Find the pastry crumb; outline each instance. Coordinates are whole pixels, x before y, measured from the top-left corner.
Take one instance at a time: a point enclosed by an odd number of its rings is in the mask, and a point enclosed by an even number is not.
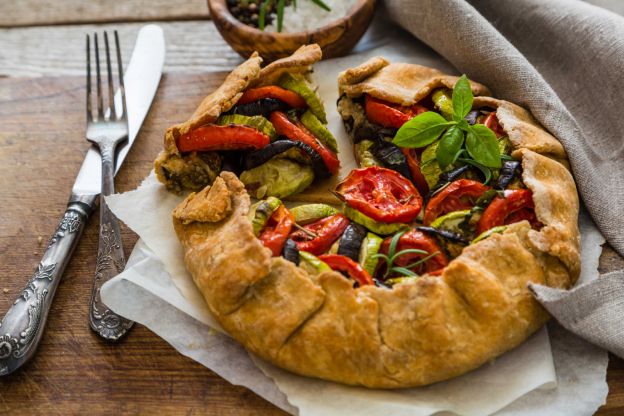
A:
[[[43,237],[42,236],[38,236],[37,240],[39,245],[41,245],[43,240]]]
[[[3,288],[3,290],[2,290],[4,294],[5,294],[9,293],[9,289],[7,288]]]

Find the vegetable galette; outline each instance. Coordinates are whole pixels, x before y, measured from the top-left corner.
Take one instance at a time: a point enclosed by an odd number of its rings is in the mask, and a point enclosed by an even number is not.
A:
[[[252,352],[273,363],[298,374],[373,388],[397,388],[424,385],[462,375],[522,343],[548,320],[548,315],[530,295],[529,282],[561,288],[571,287],[580,271],[577,193],[562,146],[523,109],[511,103],[489,97],[486,86],[417,65],[388,63],[384,58],[376,58],[340,74],[338,108],[351,139],[360,169],[341,173],[341,182],[332,191],[342,202],[342,207],[313,202],[289,208],[262,178],[257,184],[230,172],[212,173],[210,186],[188,196],[173,212],[174,227],[185,251],[185,262],[211,311],[227,332]],[[309,104],[304,114],[272,109],[263,115],[277,130],[274,144],[299,137],[281,124],[281,118],[303,131],[305,113],[314,115],[314,124],[322,125],[324,116],[318,111],[319,106]],[[334,156],[336,150],[328,132],[315,136]],[[177,127],[177,149],[184,149],[184,135],[191,131]],[[246,135],[241,132],[217,141],[238,143]],[[325,164],[330,173],[337,173],[338,165]],[[305,170],[306,165],[297,158],[292,160]],[[201,143],[213,143],[207,136],[202,136]],[[185,154],[169,153],[185,161]],[[262,161],[283,160],[281,155]],[[260,199],[252,204],[250,194]]]

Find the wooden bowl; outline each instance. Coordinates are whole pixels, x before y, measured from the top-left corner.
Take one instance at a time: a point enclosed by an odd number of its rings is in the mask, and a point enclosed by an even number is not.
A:
[[[208,0],[211,18],[222,36],[230,46],[244,58],[248,58],[254,51],[258,51],[265,61],[269,62],[290,55],[302,45],[315,43],[319,44],[323,52],[323,58],[330,58],[344,55],[352,49],[367,29],[373,17],[376,0],[358,0],[347,15],[341,17],[327,25],[315,30],[303,32],[287,33],[265,32],[242,23],[231,14],[225,0]]]

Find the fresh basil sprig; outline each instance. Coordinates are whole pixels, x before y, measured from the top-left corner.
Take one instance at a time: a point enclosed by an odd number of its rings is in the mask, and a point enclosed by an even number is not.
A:
[[[474,163],[470,163],[483,171],[488,170],[487,179],[491,176],[491,168],[497,169],[501,167],[501,157],[496,136],[492,130],[482,124],[469,125],[465,118],[471,110],[474,99],[468,78],[463,74],[455,84],[452,94],[452,102],[453,112],[451,121],[447,120],[439,114],[434,112],[425,112],[413,118],[404,124],[397,132],[393,140],[394,145],[409,148],[420,148],[428,145],[441,138],[436,153],[436,158],[439,164],[443,169],[457,161],[465,149]]]
[[[418,249],[406,249],[396,252],[396,249],[400,239],[408,230],[404,230],[394,235],[390,241],[387,254],[378,253],[372,256],[372,258],[380,258],[384,260],[386,264],[386,270],[383,277],[384,281],[392,273],[397,273],[403,276],[415,277],[419,276],[410,269],[420,264],[441,253],[437,251],[431,254],[426,251]],[[407,254],[415,254],[428,255],[406,266],[394,266],[394,262],[400,257]]]

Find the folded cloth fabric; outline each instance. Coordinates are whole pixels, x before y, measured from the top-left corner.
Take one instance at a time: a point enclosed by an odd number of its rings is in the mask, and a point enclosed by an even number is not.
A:
[[[592,217],[607,240],[620,255],[624,255],[624,120],[619,102],[624,98],[622,71],[624,65],[624,17],[579,0],[517,0],[511,1],[489,0],[385,0],[386,7],[390,18],[434,49],[472,79],[487,84],[496,96],[519,104],[529,109],[539,122],[559,138],[566,150],[580,194]],[[596,281],[569,291],[557,291],[537,285],[531,287],[537,298],[564,327],[624,358],[624,312],[623,291],[612,289],[624,287],[624,269],[604,275]]]

